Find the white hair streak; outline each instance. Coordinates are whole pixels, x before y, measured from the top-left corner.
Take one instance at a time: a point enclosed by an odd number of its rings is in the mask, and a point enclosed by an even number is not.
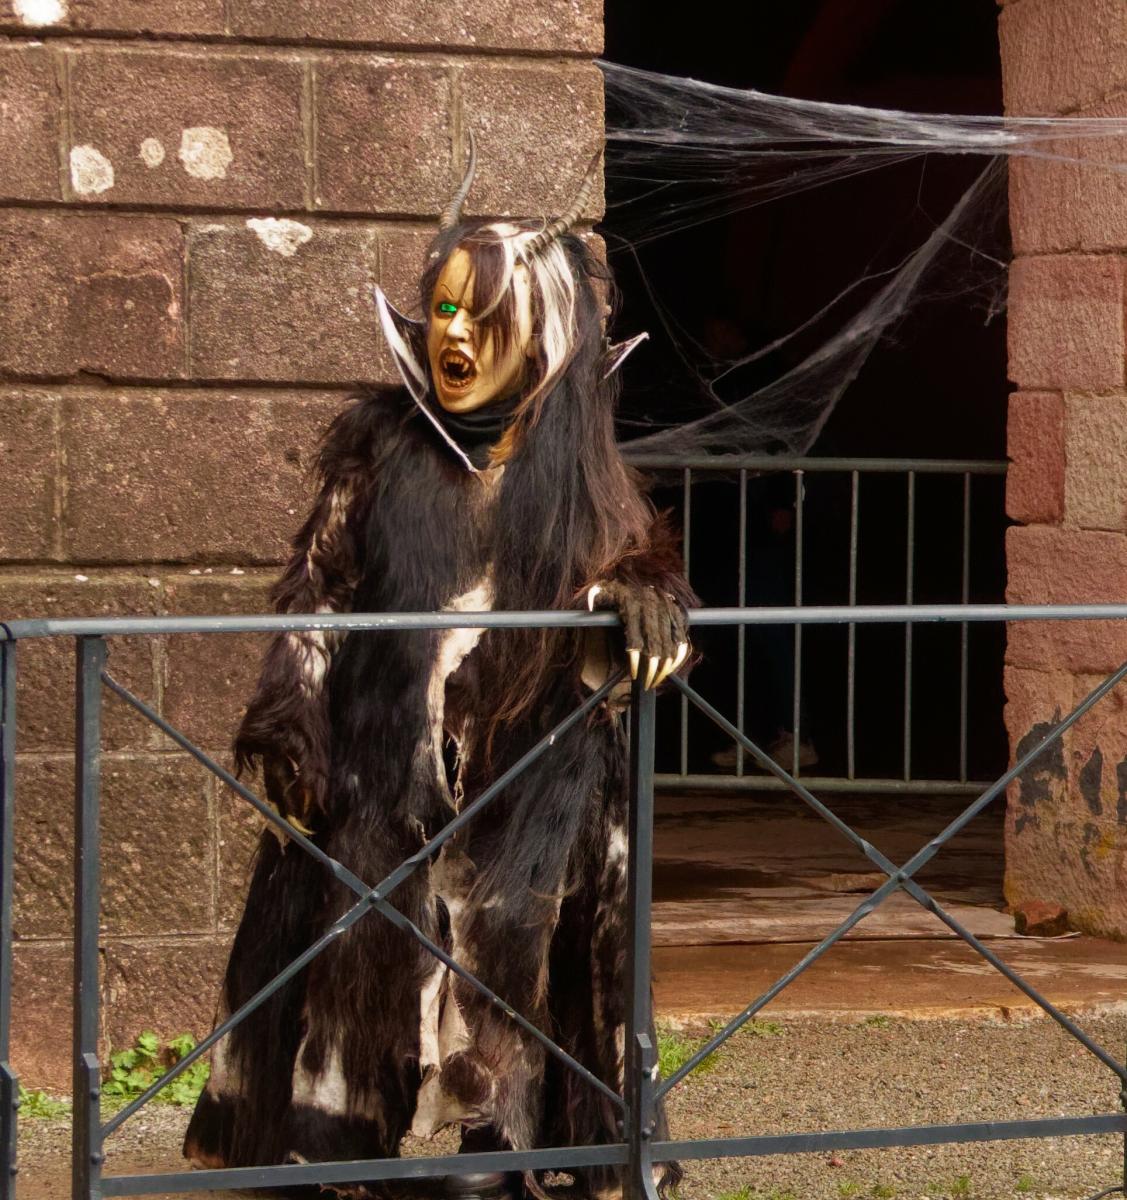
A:
[[[571,359],[578,337],[578,324],[576,316],[576,283],[565,250],[559,241],[552,242],[538,253],[527,256],[523,250],[537,235],[537,231],[530,231],[504,221],[483,227],[482,232],[488,232],[498,239],[504,256],[504,271],[496,292],[479,314],[484,315],[497,307],[512,286],[513,274],[519,264],[528,270],[534,309],[541,315],[542,330],[540,348],[544,364],[543,375],[533,395],[547,392]]]

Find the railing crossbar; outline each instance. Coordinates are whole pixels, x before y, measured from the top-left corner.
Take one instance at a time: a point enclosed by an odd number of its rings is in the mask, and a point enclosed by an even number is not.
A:
[[[785,781],[795,793],[890,877],[775,983],[703,1044],[684,1064],[657,1087],[658,1099],[678,1084],[866,916],[882,904],[892,892],[902,887],[1023,991],[1126,1083],[1127,1069],[1093,1041],[1085,1033],[945,911],[911,877],[1050,746],[1127,675],[1127,661],[1095,689],[970,806],[900,868],[831,811],[680,678],[673,677],[674,684],[687,698],[730,736],[741,742],[771,774]]]

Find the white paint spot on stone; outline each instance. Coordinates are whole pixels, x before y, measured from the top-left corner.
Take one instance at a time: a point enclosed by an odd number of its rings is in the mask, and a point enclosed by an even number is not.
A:
[[[227,168],[234,159],[227,135],[223,130],[213,127],[192,127],[183,129],[178,156],[186,172],[193,177],[205,180],[211,180],[225,177]]]
[[[67,7],[65,0],[13,0],[13,6],[16,17],[25,25],[34,26],[47,26],[59,24],[66,19]]]
[[[140,157],[149,168],[154,168],[162,164],[165,157],[165,148],[157,138],[149,137],[143,140],[140,145]]]
[[[94,147],[89,145],[73,146],[70,152],[70,169],[72,185],[77,193],[84,195],[101,193],[114,187],[114,173],[112,165],[108,159]]]
[[[248,219],[246,224],[269,250],[288,257],[293,256],[299,247],[311,239],[313,230],[308,226],[290,219],[270,218]]]

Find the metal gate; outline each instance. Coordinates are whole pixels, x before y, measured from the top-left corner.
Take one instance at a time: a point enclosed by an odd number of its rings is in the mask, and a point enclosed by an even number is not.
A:
[[[932,599],[946,603],[1001,602],[1004,581],[973,578],[973,557],[1004,564],[1005,461],[836,457],[736,456],[677,457],[626,452],[629,463],[663,480],[666,496],[680,507],[686,575],[692,581],[702,567],[693,542],[709,536],[708,562],[722,561],[729,578],[721,581],[739,607],[767,604],[808,606],[812,582],[819,592],[812,603],[856,606],[864,590],[881,593],[881,602],[912,604],[919,593],[921,544],[931,553],[937,536],[947,538],[941,581],[924,580]],[[834,772],[819,771],[809,782],[823,793],[975,795],[989,782],[968,776],[969,762],[991,757],[973,753],[969,698],[973,661],[968,622],[959,622],[957,649],[944,667],[949,692],[957,698],[957,718],[930,774],[919,777],[915,693],[920,686],[912,622],[903,623],[898,680],[888,668],[882,687],[899,691],[900,727],[885,732],[902,743],[896,770],[872,762],[858,747],[858,672],[865,664],[856,621],[840,626],[845,646],[828,671],[825,656],[805,653],[802,623],[786,627],[791,678],[774,681],[788,688],[793,751],[784,762],[793,776],[803,777],[800,750],[807,721],[805,700],[815,673],[817,691],[833,690],[844,746]],[[690,729],[691,702],[681,697],[678,754],[655,779],[659,790],[773,790],[787,787],[738,747],[729,769],[703,774],[689,762],[701,726]],[[786,579],[774,579],[774,589],[764,589],[748,545],[755,504],[748,492],[767,481],[793,514]],[[746,625],[735,630],[736,677],[718,688],[700,690],[732,714],[738,731],[747,732],[749,641]],[[735,508],[722,532],[699,530],[700,486],[726,479],[734,495],[712,509]],[[834,508],[842,510],[831,536],[812,546],[809,512],[813,503],[816,534]],[[834,555],[839,568],[829,588],[817,578],[827,573],[818,559]],[[867,501],[880,510],[884,527],[877,532],[862,514]],[[861,567],[882,576],[874,589]],[[709,602],[716,577],[699,589]],[[933,670],[926,686],[938,684]],[[1001,655],[995,668],[1000,685]]]
[[[624,1082],[601,1080],[431,941],[393,903],[395,889],[490,803],[529,763],[551,751],[556,736],[602,701],[620,677],[608,680],[422,848],[379,882],[361,880],[299,832],[111,675],[105,638],[128,635],[336,630],[377,637],[381,630],[530,627],[614,626],[618,619],[608,613],[491,613],[163,618],[19,621],[0,626],[2,661],[2,774],[0,898],[0,1200],[15,1200],[18,1081],[10,1063],[17,654],[20,641],[50,636],[76,639],[75,912],[73,1020],[73,1198],[80,1200],[109,1196],[424,1178],[471,1172],[622,1166],[629,1197],[654,1197],[653,1166],[664,1161],[1094,1134],[1123,1136],[1127,1171],[1127,1113],[892,1128],[854,1128],[808,1133],[682,1141],[655,1139],[655,1104],[701,1062],[895,891],[907,893],[1018,987],[1117,1077],[1127,1104],[1127,1066],[1089,1036],[944,909],[915,879],[921,868],[1127,675],[1125,662],[977,797],[948,827],[902,864],[887,859],[686,682],[672,679],[675,690],[869,859],[887,878],[793,967],[751,1002],[675,1073],[662,1080],[651,1039],[650,946],[655,730],[655,696],[634,685],[629,717],[629,834],[627,1007]],[[297,1164],[128,1176],[103,1174],[105,1140],[156,1094],[353,924],[362,919],[390,921],[415,939],[596,1090],[621,1114],[621,1137],[612,1144],[525,1149],[422,1159]],[[100,880],[99,811],[103,688],[130,705],[258,810],[262,817],[317,861],[357,897],[352,908],[283,971],[136,1100],[103,1122],[99,1109],[103,1065],[98,1056],[99,1003],[98,958]],[[701,609],[692,614],[692,626],[905,624],[1059,620],[1127,620],[1127,606],[918,606]],[[1123,1189],[1126,1178],[1100,1195]]]

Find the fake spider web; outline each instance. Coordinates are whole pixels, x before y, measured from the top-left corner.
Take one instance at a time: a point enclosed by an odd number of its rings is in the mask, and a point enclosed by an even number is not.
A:
[[[647,416],[630,449],[658,454],[807,453],[838,403],[879,345],[892,339],[907,315],[924,304],[944,302],[969,305],[987,322],[1004,310],[1009,256],[1006,175],[1010,157],[1031,158],[1127,175],[1122,141],[1127,135],[1127,118],[971,116],[921,113],[785,98],[600,62],[605,78],[607,121],[606,175],[611,259],[710,221],[884,170],[917,162],[922,174],[931,156],[975,156],[983,168],[945,212],[931,212],[913,246],[888,263],[876,253],[859,276],[788,329],[739,354],[719,353],[689,333],[647,281],[663,330],[692,384],[672,407],[664,405],[660,420]]]

